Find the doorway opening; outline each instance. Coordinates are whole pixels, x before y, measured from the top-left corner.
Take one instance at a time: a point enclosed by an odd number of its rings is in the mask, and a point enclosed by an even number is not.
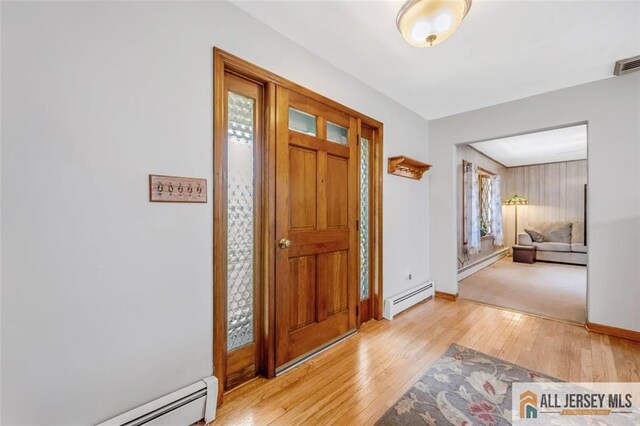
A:
[[[219,402],[225,392],[258,376],[270,378],[356,331],[361,324],[371,319],[381,319],[382,239],[382,123],[218,49],[214,49],[214,373],[219,379]]]
[[[559,320],[581,324],[587,322],[587,232],[588,228],[587,203],[587,125],[584,123],[501,138],[460,145],[456,147],[458,163],[458,277],[460,298]]]

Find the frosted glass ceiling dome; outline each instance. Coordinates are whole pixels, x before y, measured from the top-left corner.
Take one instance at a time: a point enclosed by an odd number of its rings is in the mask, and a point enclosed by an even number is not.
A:
[[[409,0],[401,7],[396,19],[396,26],[407,42],[415,47],[429,47],[434,46],[444,41],[454,33],[470,9],[472,0]]]

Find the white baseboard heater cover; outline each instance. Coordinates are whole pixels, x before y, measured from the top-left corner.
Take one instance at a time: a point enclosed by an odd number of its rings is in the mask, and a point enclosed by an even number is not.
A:
[[[468,277],[498,261],[505,257],[508,253],[510,249],[508,248],[504,248],[488,256],[463,267],[458,270],[457,279],[459,281]]]
[[[210,376],[198,382],[119,415],[97,425],[98,426],[136,426],[140,425],[153,426],[175,426],[182,425],[187,426],[204,419],[208,423],[215,419],[217,402],[218,380],[215,376]]]
[[[397,314],[422,301],[430,297],[434,296],[434,281],[428,281],[385,300],[383,317],[390,320]]]

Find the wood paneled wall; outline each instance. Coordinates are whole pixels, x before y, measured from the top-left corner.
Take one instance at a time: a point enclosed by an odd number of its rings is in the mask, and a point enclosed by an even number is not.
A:
[[[575,161],[508,168],[504,169],[502,174],[503,186],[503,198],[507,198],[515,194],[523,196],[529,200],[529,205],[518,207],[518,232],[522,232],[530,222],[545,221],[584,221],[584,186],[587,182],[587,160]],[[510,246],[514,244],[514,216],[515,208],[511,206],[503,206],[503,217],[505,237],[505,244]]]

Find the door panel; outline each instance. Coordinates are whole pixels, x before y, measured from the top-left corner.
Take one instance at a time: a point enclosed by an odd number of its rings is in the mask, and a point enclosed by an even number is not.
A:
[[[289,330],[292,331],[299,329],[316,321],[316,255],[312,256],[302,256],[289,259],[289,278],[293,285],[293,287],[298,290],[290,292],[290,315]]]
[[[281,87],[277,89],[276,127],[276,238],[274,242],[276,254],[276,367],[282,367],[341,336],[355,328],[358,284],[357,183],[357,121],[339,111]],[[344,129],[330,128],[334,142],[326,140],[328,122],[336,124]],[[290,240],[291,246],[281,245],[281,240]]]
[[[294,230],[289,231],[289,239],[295,243],[288,249],[290,257],[311,255],[349,249],[350,243],[349,238],[350,230],[330,230],[320,233],[309,232]]]
[[[232,351],[228,357],[227,364],[226,388],[230,389],[256,376],[257,372],[256,367],[256,343],[251,343]]]
[[[327,286],[324,295],[326,298],[326,309],[322,310],[329,316],[345,311],[348,307],[347,278],[347,264],[348,256],[347,251],[337,251],[335,252],[318,254],[318,281],[323,283]]]
[[[327,159],[326,189],[327,187],[327,205],[326,209],[327,217],[327,228],[346,228],[348,225],[348,186],[344,184],[348,179],[348,159],[338,157],[328,154]]]
[[[286,355],[286,359],[294,360],[320,347],[345,334],[353,328],[349,328],[349,311],[344,311],[340,313],[327,318],[321,322],[316,322],[308,326],[289,333],[288,337],[287,350],[283,355]],[[286,363],[282,364],[286,366]]]
[[[317,152],[313,150],[291,147],[289,153],[290,163],[290,168],[289,173],[290,177],[290,225],[291,229],[314,229],[316,226],[316,196],[317,184],[316,180],[317,176]]]

